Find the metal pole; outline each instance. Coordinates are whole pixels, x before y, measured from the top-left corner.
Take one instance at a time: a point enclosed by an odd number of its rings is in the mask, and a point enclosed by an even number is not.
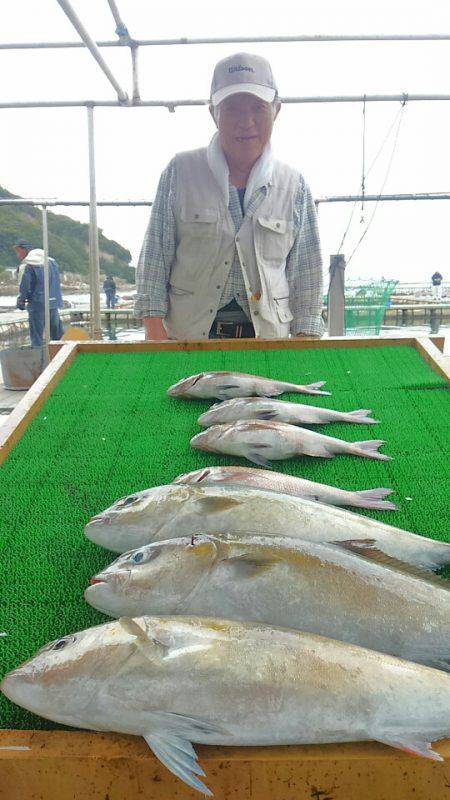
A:
[[[36,101],[0,102],[0,109],[27,108],[88,107],[117,107],[128,108],[133,106],[142,107],[166,108],[170,111],[177,107],[184,107],[205,106],[209,105],[209,99],[155,100],[138,100],[134,103],[130,100],[125,104],[121,102],[112,100],[87,100],[72,101]],[[417,93],[413,94],[354,95],[280,97],[281,104],[357,103],[366,102],[399,102],[428,101],[450,101],[450,94],[422,94]]]
[[[140,46],[194,45],[207,44],[250,43],[289,43],[302,42],[306,43],[349,42],[408,41],[445,41],[450,39],[450,34],[424,34],[362,35],[306,35],[251,37],[215,38],[191,38],[184,37],[173,39],[149,39],[133,40]],[[0,49],[62,49],[85,47],[83,42],[38,42],[0,43]],[[122,43],[115,40],[97,41],[97,47],[121,47]],[[107,0],[112,6],[112,0]]]
[[[117,82],[108,66],[104,60],[96,44],[87,31],[79,19],[77,15],[67,0],[57,0],[57,1],[75,28],[108,79],[116,91],[120,102],[128,102],[128,96]]]
[[[92,106],[87,108],[88,121],[89,170],[90,189],[89,224],[89,248],[91,309],[91,335],[93,339],[102,339],[100,307],[100,278],[99,255],[96,198],[95,171],[94,130],[94,114]]]
[[[132,65],[132,85],[133,89],[132,100],[133,104],[138,103],[140,104],[139,79],[138,68],[138,56],[139,50],[138,46],[134,45],[130,47],[131,51]]]
[[[44,204],[42,207],[42,221],[43,239],[44,261],[44,326],[43,344],[44,367],[49,363],[49,357],[48,344],[50,340],[50,320],[49,297],[49,260],[48,232],[47,209]]]
[[[450,192],[439,192],[437,193],[416,193],[381,195],[364,195],[365,202],[402,201],[450,200]],[[0,206],[5,205],[30,205],[39,206],[44,203],[48,207],[62,206],[60,207],[72,206],[76,207],[81,206],[89,206],[91,202],[84,200],[69,200],[34,198],[36,199],[15,198],[13,199],[0,199]],[[97,200],[95,205],[99,206],[120,207],[124,206],[151,207],[154,201],[146,200],[115,200],[111,201],[105,200]],[[318,197],[314,201],[318,212],[321,203],[340,203],[357,202],[363,200],[362,195],[344,195],[340,196]]]
[[[345,332],[345,266],[346,268],[345,257],[341,254],[330,256],[330,280],[328,296],[328,332],[330,336],[343,336]]]
[[[119,11],[115,2],[115,0],[107,0],[109,6],[115,22],[116,24],[116,32],[120,39],[120,43],[126,45],[130,45],[130,38],[129,33],[127,27],[121,19]]]

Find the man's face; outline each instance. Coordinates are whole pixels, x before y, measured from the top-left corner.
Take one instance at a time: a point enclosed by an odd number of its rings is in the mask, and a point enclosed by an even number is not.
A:
[[[19,261],[23,261],[27,255],[28,251],[22,247],[18,246],[16,246],[13,248]]]
[[[279,104],[274,112],[273,105],[247,93],[238,93],[227,98],[220,103],[216,114],[216,118],[221,146],[228,159],[238,164],[247,165],[252,165],[261,155],[270,139],[274,120],[279,110]]]

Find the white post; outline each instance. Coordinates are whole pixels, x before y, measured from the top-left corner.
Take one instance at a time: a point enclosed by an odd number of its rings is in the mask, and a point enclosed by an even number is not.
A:
[[[330,336],[341,336],[345,335],[345,271],[346,264],[344,255],[339,254],[330,256],[330,279],[328,297],[328,332]]]
[[[46,366],[49,362],[49,357],[48,344],[50,340],[50,319],[49,296],[49,260],[48,232],[47,209],[43,204],[42,209],[43,248],[44,252],[44,321],[43,344],[44,365]]]
[[[100,277],[97,214],[96,196],[95,173],[94,128],[93,107],[89,105],[87,109],[88,119],[89,166],[90,194],[90,211],[89,216],[90,220],[89,235],[90,292],[91,326],[91,337],[94,339],[102,339],[100,307]]]

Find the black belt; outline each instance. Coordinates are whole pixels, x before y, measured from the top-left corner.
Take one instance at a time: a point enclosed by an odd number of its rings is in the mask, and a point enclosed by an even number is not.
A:
[[[237,322],[225,322],[215,319],[210,330],[210,335],[213,334],[218,337],[223,338],[255,338],[255,332],[253,324],[250,322],[235,323]]]

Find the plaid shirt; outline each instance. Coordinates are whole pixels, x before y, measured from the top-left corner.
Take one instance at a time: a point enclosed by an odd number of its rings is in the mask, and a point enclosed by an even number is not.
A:
[[[294,318],[291,324],[292,335],[301,334],[323,335],[323,324],[321,316],[323,291],[322,263],[315,206],[309,187],[300,175],[294,210],[294,221],[295,239],[286,263],[286,273],[290,294],[290,308]],[[161,175],[137,268],[137,292],[135,306],[135,316],[166,317],[168,304],[167,291],[177,246],[175,209],[176,191],[176,168],[174,158]],[[221,297],[220,308],[226,305],[234,298],[250,320],[250,312],[239,258],[235,249],[233,263]],[[229,210],[237,233],[242,224],[243,216],[237,189],[230,184],[229,199]],[[245,215],[253,216],[266,194],[268,188],[264,186],[254,192]]]

